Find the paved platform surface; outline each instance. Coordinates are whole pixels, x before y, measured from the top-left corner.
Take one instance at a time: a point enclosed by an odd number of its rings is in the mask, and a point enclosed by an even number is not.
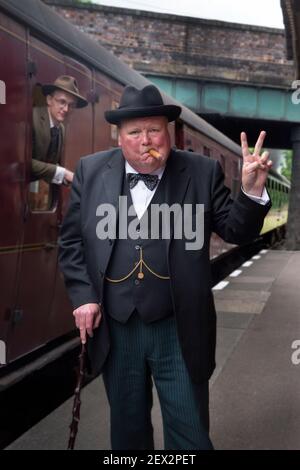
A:
[[[274,251],[262,251],[214,288],[214,293],[218,317],[217,367],[210,382],[211,437],[216,449],[300,449],[300,365],[292,363],[292,345],[295,340],[300,340],[300,252]],[[82,393],[81,418],[76,444],[77,450],[110,449],[109,436],[109,410],[103,387],[102,380],[98,378],[87,386]],[[66,449],[68,437],[68,427],[71,419],[72,399],[70,399],[9,446],[7,450],[19,450],[24,449],[45,450]],[[155,394],[153,413],[156,449],[163,449],[163,439],[161,419],[158,402]]]

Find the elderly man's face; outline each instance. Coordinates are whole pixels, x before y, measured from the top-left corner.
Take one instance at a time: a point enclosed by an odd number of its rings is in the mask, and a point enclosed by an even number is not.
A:
[[[165,165],[170,152],[170,136],[168,130],[168,121],[166,117],[161,116],[150,117],[131,119],[123,121],[119,130],[119,144],[122,148],[123,153],[125,158],[132,167],[137,171],[141,173],[149,173]],[[150,149],[156,150],[162,157],[158,159],[149,154]]]
[[[47,102],[48,108],[55,125],[64,122],[67,117],[72,111],[76,107],[77,101],[75,97],[68,93],[56,89],[52,95],[47,95]]]

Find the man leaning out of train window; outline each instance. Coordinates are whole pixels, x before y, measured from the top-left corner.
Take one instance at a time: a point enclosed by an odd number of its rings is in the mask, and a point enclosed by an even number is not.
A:
[[[42,179],[48,183],[57,184],[71,184],[73,180],[73,172],[59,165],[61,161],[62,157],[65,135],[64,123],[68,117],[75,108],[83,108],[89,103],[80,95],[77,83],[74,77],[64,75],[57,78],[53,84],[46,84],[42,86],[42,92],[46,99],[46,106],[35,106],[33,109],[33,129],[32,152],[31,181]]]

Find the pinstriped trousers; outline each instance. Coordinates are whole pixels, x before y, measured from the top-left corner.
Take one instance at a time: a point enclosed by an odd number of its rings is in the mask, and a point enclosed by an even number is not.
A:
[[[130,318],[127,323],[123,324],[111,318],[108,319],[111,339],[111,346],[110,353],[104,368],[103,377],[111,413],[111,441],[113,450],[154,450],[153,435],[153,429],[151,421],[152,395],[152,376],[157,390],[161,408],[163,423],[165,450],[201,450],[213,448],[208,434],[209,423],[208,410],[208,382],[197,385],[192,383],[186,368],[181,352],[176,330],[175,318],[171,317],[148,324],[144,323],[135,312]]]

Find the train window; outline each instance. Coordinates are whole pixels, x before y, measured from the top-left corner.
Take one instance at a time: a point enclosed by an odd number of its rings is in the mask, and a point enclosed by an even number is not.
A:
[[[220,161],[222,168],[225,174],[226,168],[226,161],[225,156],[221,154],[220,157],[221,161]]]
[[[231,195],[233,199],[235,199],[239,193],[240,187],[239,180],[235,179],[233,179],[232,182],[232,190]]]
[[[111,125],[111,139],[114,140],[118,140],[118,129],[116,125],[112,124]]]
[[[232,170],[233,174],[233,178],[238,179],[239,179],[239,162],[237,161],[233,161],[232,164],[233,165]]]
[[[211,156],[211,150],[206,146],[204,146],[203,149],[203,155],[209,157]]]
[[[114,140],[118,140],[118,129],[116,125],[112,124],[111,125],[111,139]],[[118,108],[119,106],[119,102],[115,100],[112,101],[111,109],[114,110]]]
[[[239,162],[237,161],[233,161],[232,164],[232,197],[234,198],[238,196],[240,186],[239,177]]]

